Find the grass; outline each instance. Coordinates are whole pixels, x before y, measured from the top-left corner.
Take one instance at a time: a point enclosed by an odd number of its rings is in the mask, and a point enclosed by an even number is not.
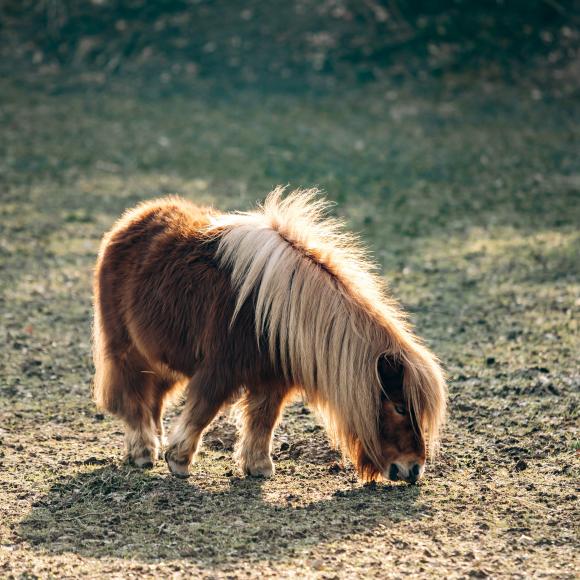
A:
[[[343,87],[334,93],[261,94],[248,89],[221,97],[201,87],[189,94],[152,95],[118,83],[96,89],[59,77],[47,84],[29,83],[16,76],[0,80],[1,279],[0,442],[0,574],[9,577],[94,576],[142,577],[163,575],[371,577],[426,576],[575,576],[578,565],[578,354],[580,179],[580,107],[572,98],[538,94],[523,84],[514,86],[463,78]],[[187,482],[170,477],[161,463],[148,473],[121,465],[122,425],[98,413],[90,399],[91,270],[100,237],[123,210],[141,200],[171,192],[228,209],[248,208],[278,183],[322,187],[337,204],[335,209],[372,249],[393,292],[407,307],[418,330],[445,362],[450,381],[450,417],[441,452],[421,486],[389,484],[362,487],[349,465],[342,465],[312,416],[298,403],[288,410],[275,438],[276,477],[267,481],[242,479],[232,463],[233,426],[222,417],[207,435],[205,449]]]

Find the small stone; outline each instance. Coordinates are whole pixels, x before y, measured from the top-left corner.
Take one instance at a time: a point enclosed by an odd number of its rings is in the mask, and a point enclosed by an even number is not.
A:
[[[324,566],[324,561],[320,559],[313,559],[311,563],[311,567],[316,570],[322,570]]]
[[[332,474],[337,474],[344,470],[344,467],[337,462],[333,462],[328,468],[328,472]]]
[[[520,472],[528,468],[528,465],[526,461],[522,459],[519,459],[515,465],[514,468],[515,471]]]

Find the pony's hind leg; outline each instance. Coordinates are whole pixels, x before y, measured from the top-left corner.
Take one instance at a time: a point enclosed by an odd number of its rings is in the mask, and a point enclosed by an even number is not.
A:
[[[236,447],[235,457],[242,470],[248,475],[260,477],[269,477],[273,475],[275,469],[271,457],[271,446],[273,432],[279,418],[288,394],[286,390],[281,388],[274,388],[257,392],[246,392],[236,406],[241,416],[240,438]]]
[[[132,398],[125,401],[122,417],[125,423],[125,461],[141,468],[151,468],[159,455],[160,447],[162,402],[157,387],[158,382],[152,371],[146,370],[137,371],[131,376],[125,369],[124,376],[127,387],[127,398]]]
[[[143,382],[141,389],[142,397],[142,405],[136,421],[132,422],[126,421],[125,445],[126,453],[125,457],[126,461],[138,467],[150,468],[158,458],[161,447],[165,444],[165,440],[163,424],[163,414],[166,400],[169,394],[174,388],[176,383],[153,374],[145,373],[150,375]]]
[[[127,423],[125,433],[125,461],[140,468],[152,468],[159,455],[160,445],[156,427],[153,421],[142,420],[136,424]]]
[[[178,477],[189,477],[189,467],[199,446],[203,432],[232,394],[234,389],[224,381],[218,381],[208,373],[200,371],[189,382],[187,389],[185,406],[169,438],[165,459],[172,474]]]

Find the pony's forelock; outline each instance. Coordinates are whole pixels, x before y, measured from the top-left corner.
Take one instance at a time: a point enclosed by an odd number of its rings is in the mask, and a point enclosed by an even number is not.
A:
[[[379,425],[380,391],[376,374],[376,358],[385,352],[398,358],[404,366],[404,390],[408,402],[419,422],[418,427],[432,452],[436,448],[445,415],[445,383],[437,359],[413,336],[398,304],[387,296],[382,280],[375,274],[375,267],[362,248],[357,237],[344,231],[339,220],[327,217],[328,204],[315,189],[296,191],[284,197],[284,188],[279,187],[269,194],[263,205],[253,212],[215,216],[207,234],[219,237],[218,254],[221,263],[231,270],[232,283],[237,292],[234,318],[249,297],[254,300],[256,338],[267,342],[272,363],[280,366],[288,380],[302,386],[308,398],[319,410],[330,433],[336,441],[356,462],[361,453],[358,443],[375,466],[382,467]]]

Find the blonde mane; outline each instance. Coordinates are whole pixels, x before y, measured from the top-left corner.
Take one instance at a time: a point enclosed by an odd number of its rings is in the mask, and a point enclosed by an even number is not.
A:
[[[229,267],[237,298],[234,319],[247,299],[254,300],[256,338],[268,342],[270,359],[280,365],[288,380],[302,387],[310,401],[317,406],[336,442],[352,455],[359,443],[376,465],[382,464],[378,421],[380,405],[380,384],[377,378],[377,359],[383,352],[399,360],[404,367],[404,391],[407,402],[418,422],[417,426],[431,452],[437,447],[445,415],[446,386],[440,367],[435,357],[412,333],[399,306],[387,295],[385,287],[356,236],[344,231],[341,221],[327,217],[328,202],[320,198],[316,189],[296,191],[284,197],[280,186],[270,193],[262,206],[252,212],[221,215],[214,217],[208,233],[220,239],[217,254],[222,265]]]

